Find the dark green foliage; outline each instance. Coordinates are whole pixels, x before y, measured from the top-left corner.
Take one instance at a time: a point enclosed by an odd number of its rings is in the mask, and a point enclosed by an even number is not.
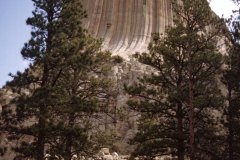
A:
[[[96,141],[96,146],[97,144],[96,148],[110,148],[110,150],[118,149],[115,147],[114,149],[114,143],[116,142],[117,138],[117,134],[115,130],[108,130],[106,131],[98,131],[98,135],[97,133],[93,140]]]
[[[226,61],[226,66],[223,73],[222,79],[221,79],[226,88],[226,104],[223,116],[223,124],[226,128],[226,133],[225,142],[226,146],[225,153],[225,159],[233,160],[238,159],[240,158],[240,139],[239,135],[240,127],[240,91],[240,75],[239,77],[240,69],[240,46],[239,42],[240,38],[239,31],[240,28],[239,23],[239,14],[240,16],[239,10],[235,11],[232,17],[232,18],[228,21],[230,25],[229,24],[230,33],[228,32],[226,36],[227,38],[228,36],[228,42],[230,42],[228,51],[228,55],[225,57]],[[238,0],[233,1],[237,4],[239,4]]]
[[[13,140],[18,139],[21,143],[13,149],[18,153],[16,157],[27,157],[42,160],[46,151],[53,155],[61,156],[68,160],[74,154],[88,153],[93,144],[88,135],[92,128],[92,124],[94,117],[108,105],[110,80],[106,78],[109,70],[109,65],[111,61],[111,53],[101,51],[101,41],[95,39],[88,35],[86,31],[82,28],[81,21],[87,16],[79,0],[33,0],[34,4],[36,8],[33,12],[33,17],[27,19],[27,24],[32,26],[32,38],[24,46],[21,53],[23,58],[31,61],[30,67],[23,72],[12,75],[15,79],[7,85],[19,95],[11,102],[17,106],[10,108],[3,113],[4,123],[3,130],[7,131]]]
[[[54,133],[50,144],[54,144],[54,145],[50,147],[52,151],[55,150],[60,155],[67,158],[71,156],[74,152],[80,154],[84,152],[88,154],[92,151],[90,139],[88,135],[93,128],[94,114],[97,118],[97,113],[101,112],[103,108],[107,107],[109,93],[109,88],[111,84],[110,80],[106,78],[107,72],[109,71],[110,53],[106,52],[100,52],[100,47],[101,43],[89,37],[85,38],[86,47],[84,51],[78,50],[66,61],[66,65],[62,71],[62,75],[56,83],[53,94],[56,101],[50,114],[54,115],[52,120],[53,125],[57,125],[57,133]],[[55,146],[54,142],[55,141],[61,142]]]
[[[113,62],[116,63],[122,63],[124,60],[121,56],[117,55],[116,56],[112,56]]]
[[[126,90],[131,96],[128,102],[129,107],[141,113],[141,117],[139,120],[139,131],[131,143],[139,145],[133,155],[138,155],[152,157],[165,154],[175,156],[182,160],[187,157],[203,159],[209,158],[214,159],[219,158],[222,150],[220,146],[213,149],[213,146],[218,145],[218,141],[211,142],[211,139],[219,139],[218,135],[219,128],[217,125],[218,121],[217,114],[220,114],[220,108],[223,102],[220,90],[218,88],[217,76],[220,72],[220,68],[222,64],[222,57],[220,53],[217,49],[217,39],[221,33],[223,24],[221,20],[214,16],[209,7],[207,1],[187,0],[183,0],[182,5],[173,0],[173,8],[175,15],[174,22],[174,26],[167,29],[165,35],[154,34],[149,45],[149,53],[136,54],[135,57],[139,62],[152,67],[152,71],[148,71],[146,74],[139,78],[139,82],[132,86],[125,86]]]

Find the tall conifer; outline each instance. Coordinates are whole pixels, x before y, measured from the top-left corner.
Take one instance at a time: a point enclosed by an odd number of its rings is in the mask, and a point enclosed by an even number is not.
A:
[[[239,134],[238,134],[240,130],[240,117],[239,119],[240,113],[240,75],[239,77],[240,69],[240,43],[239,45],[240,35],[239,33],[240,29],[239,19],[240,11],[236,10],[232,16],[232,18],[228,20],[229,28],[230,32],[227,32],[227,40],[229,43],[229,48],[228,53],[225,58],[226,59],[225,63],[226,65],[223,72],[222,81],[226,88],[226,96],[225,98],[227,103],[226,104],[224,115],[223,123],[227,129],[226,133],[227,133],[226,140],[225,138],[226,144],[226,149],[224,153],[226,153],[224,156],[225,159],[233,160],[238,159],[240,158],[240,143],[239,138],[240,140]],[[239,6],[240,5],[240,1],[238,0],[233,0],[234,3]]]
[[[135,55],[139,62],[148,65],[152,67],[152,73],[148,73],[139,79],[139,83],[134,86],[126,87],[132,98],[128,103],[130,107],[142,113],[140,120],[139,132],[133,140],[138,146],[136,154],[153,156],[158,155],[171,154],[182,160],[189,156],[191,160],[202,159],[208,157],[219,158],[218,154],[212,151],[212,144],[208,143],[210,138],[217,138],[217,127],[213,124],[216,124],[217,118],[213,116],[212,111],[218,111],[221,106],[221,96],[216,78],[219,73],[222,62],[222,58],[221,54],[218,50],[217,38],[221,33],[223,24],[219,18],[215,16],[211,10],[207,1],[189,0],[182,0],[181,2],[177,1],[173,1],[172,6],[174,13],[174,22],[173,26],[167,29],[165,34],[161,35],[154,35],[152,41],[149,46],[149,52]],[[146,127],[150,127],[149,131]]]
[[[82,20],[86,17],[86,13],[83,9],[80,0],[33,0],[35,8],[33,12],[33,17],[27,19],[27,24],[32,26],[31,39],[24,46],[21,53],[24,59],[30,60],[30,67],[22,73],[18,72],[16,75],[12,75],[15,79],[6,85],[19,94],[12,102],[17,107],[4,111],[5,129],[13,139],[19,139],[21,143],[14,148],[17,153],[17,157],[31,157],[38,160],[42,160],[46,151],[49,151],[52,155],[60,155],[67,159],[71,159],[72,154],[86,150],[89,138],[87,134],[90,127],[86,121],[94,114],[99,111],[100,106],[107,105],[106,101],[107,97],[106,89],[110,82],[103,77],[109,69],[108,64],[110,57],[110,52],[101,52],[101,42],[89,36],[86,31],[82,27]]]

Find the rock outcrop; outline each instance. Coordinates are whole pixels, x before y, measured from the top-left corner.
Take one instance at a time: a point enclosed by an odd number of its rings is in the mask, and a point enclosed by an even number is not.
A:
[[[173,19],[173,14],[171,8],[171,0],[81,0],[84,8],[87,12],[88,17],[83,24],[90,34],[103,40],[103,49],[111,51],[113,55],[117,55],[123,57],[125,61],[114,66],[113,67],[113,77],[116,81],[116,85],[118,89],[119,93],[117,97],[117,108],[123,112],[124,116],[124,121],[118,120],[118,117],[114,117],[117,119],[116,129],[121,138],[123,148],[128,148],[126,143],[130,137],[134,135],[137,129],[136,121],[137,117],[135,113],[127,109],[124,111],[124,107],[128,98],[123,94],[123,84],[131,84],[136,80],[138,75],[146,70],[145,66],[140,65],[130,57],[131,55],[137,52],[145,52],[151,39],[151,34],[156,32],[164,34],[165,28],[172,25]],[[107,120],[111,122],[111,119]]]
[[[92,35],[103,40],[103,49],[111,51],[114,55],[118,55],[124,58],[124,62],[117,64],[113,67],[113,75],[116,82],[116,87],[118,87],[119,94],[117,98],[117,105],[118,109],[124,106],[127,100],[127,96],[124,95],[122,87],[124,83],[131,84],[136,79],[137,75],[145,70],[145,66],[141,66],[131,58],[131,55],[137,52],[142,52],[147,51],[147,47],[150,41],[152,33],[158,32],[163,34],[166,27],[172,25],[172,20],[173,14],[171,10],[170,0],[81,0],[85,9],[86,9],[88,17],[83,23],[84,26],[88,31]],[[133,136],[136,131],[136,114],[128,110],[123,111],[124,117],[124,121],[117,121],[116,127],[117,131],[121,138],[122,148],[128,151],[132,149],[127,147],[128,138]],[[8,104],[13,94],[7,92],[0,104],[0,113],[5,104]],[[0,145],[3,144],[0,140]],[[4,157],[10,157],[9,155]]]
[[[85,26],[91,34],[99,38],[103,39],[103,49],[109,50],[113,53],[121,56],[126,59],[128,59],[130,55],[136,52],[142,52],[147,50],[148,43],[150,42],[151,34],[156,32],[163,33],[166,27],[172,25],[172,12],[171,7],[170,0],[82,0],[83,5],[87,12],[88,17],[84,24]]]

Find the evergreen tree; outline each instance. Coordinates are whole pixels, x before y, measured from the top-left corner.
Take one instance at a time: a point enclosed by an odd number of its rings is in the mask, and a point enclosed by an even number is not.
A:
[[[217,126],[217,115],[215,118],[212,111],[218,111],[221,106],[221,93],[218,87],[216,78],[219,73],[222,62],[222,57],[217,47],[217,39],[222,30],[222,21],[212,13],[207,1],[188,0],[184,0],[180,3],[174,0],[172,4],[175,17],[173,26],[168,29],[165,34],[161,36],[157,35],[153,36],[153,39],[149,46],[149,53],[136,54],[135,56],[139,62],[148,65],[152,67],[152,73],[148,73],[139,79],[139,83],[133,86],[127,86],[126,89],[131,96],[131,100],[128,103],[131,108],[142,113],[140,120],[139,132],[133,140],[139,144],[135,154],[149,155],[153,156],[167,154],[177,155],[178,159],[183,160],[186,155],[193,159],[202,159],[209,157],[217,159],[219,156],[217,152],[210,147],[217,144],[218,140],[211,144],[210,140],[214,138],[218,139]]]
[[[33,31],[31,33],[32,36],[28,43],[25,44],[21,52],[24,59],[31,60],[32,62],[31,68],[26,70],[24,73],[19,73],[14,76],[14,80],[7,85],[9,85],[18,90],[20,96],[14,101],[16,104],[16,117],[12,117],[15,122],[10,126],[14,129],[11,131],[19,134],[26,135],[33,139],[31,143],[23,141],[21,145],[14,149],[23,154],[19,156],[33,157],[38,160],[42,160],[44,156],[45,144],[47,136],[47,121],[50,115],[49,110],[51,100],[50,93],[51,88],[54,86],[57,80],[56,71],[56,64],[52,63],[50,59],[54,58],[53,48],[56,47],[53,41],[61,11],[64,3],[63,1],[45,0],[33,0],[36,9],[33,12],[33,17],[27,19],[27,24],[32,26]],[[27,125],[31,119],[37,121]],[[26,93],[28,89],[30,93]]]
[[[54,153],[58,155],[61,155],[66,159],[70,160],[73,154],[82,155],[80,154],[91,155],[94,150],[92,145],[94,144],[89,135],[93,135],[94,123],[98,117],[100,112],[103,112],[104,108],[108,106],[111,81],[107,78],[108,70],[109,72],[110,52],[100,52],[101,45],[100,41],[94,39],[88,36],[85,40],[84,50],[82,50],[77,47],[64,58],[68,59],[64,63],[64,68],[62,71],[63,75],[59,79],[52,93],[56,102],[51,111],[52,116],[51,125],[54,129],[50,141],[50,153]]]
[[[239,120],[240,112],[240,106],[239,108],[240,102],[240,84],[239,86],[240,79],[239,75],[240,71],[240,46],[239,42],[240,38],[239,31],[240,28],[239,23],[239,9],[238,11],[234,11],[235,13],[229,21],[229,26],[230,34],[228,31],[227,34],[228,42],[230,42],[229,46],[228,55],[224,58],[226,58],[226,65],[223,73],[222,80],[222,81],[226,88],[226,101],[227,101],[224,114],[224,125],[226,126],[227,130],[227,136],[225,140],[226,142],[226,152],[225,158],[231,160],[239,159],[240,157],[240,143],[239,139],[240,139],[239,135],[240,127],[240,118]],[[236,0],[235,3],[239,5],[240,1]]]
[[[27,18],[27,24],[32,26],[33,31],[31,32],[32,38],[24,46],[21,53],[23,58],[31,61],[31,66],[22,73],[18,72],[16,75],[12,75],[15,79],[7,84],[13,91],[19,93],[13,102],[17,106],[14,108],[10,108],[3,113],[5,129],[13,139],[19,139],[22,143],[16,146],[15,151],[19,153],[16,157],[31,157],[38,160],[42,160],[44,156],[45,151],[49,150],[52,155],[60,155],[67,159],[71,159],[71,155],[77,152],[84,151],[89,143],[87,134],[89,127],[89,116],[99,111],[99,107],[106,105],[107,94],[106,89],[110,83],[103,77],[109,68],[107,65],[110,59],[110,53],[100,51],[101,43],[87,35],[86,31],[82,27],[82,19],[86,17],[86,13],[83,9],[79,0],[33,0],[35,7],[32,18]]]

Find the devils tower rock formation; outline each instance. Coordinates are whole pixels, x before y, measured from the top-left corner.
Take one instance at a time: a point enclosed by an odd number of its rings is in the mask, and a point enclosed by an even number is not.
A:
[[[171,9],[170,0],[81,0],[84,8],[86,10],[88,17],[84,20],[83,24],[90,34],[103,40],[103,49],[111,51],[113,55],[118,55],[122,57],[126,60],[130,59],[131,55],[137,52],[142,52],[146,51],[151,38],[151,34],[156,32],[163,33],[166,27],[172,25],[172,17],[173,17]],[[114,72],[113,74],[119,87],[119,94],[117,98],[117,107],[121,107],[124,106],[127,99],[122,92],[123,83],[130,83],[134,81],[137,76],[137,74],[143,71],[143,67],[132,61],[126,61],[121,64],[116,64],[113,68]],[[121,122],[118,121],[117,128],[122,141],[126,143],[129,138],[133,135],[136,128],[136,117],[132,116],[136,114],[126,111],[124,112],[130,117]],[[1,103],[0,108],[8,103],[10,98],[4,98]],[[6,155],[7,159],[14,155]],[[4,144],[1,141],[0,144]]]
[[[85,26],[91,34],[99,38],[103,39],[103,49],[109,50],[113,53],[121,56],[126,59],[128,59],[130,55],[136,52],[142,52],[147,50],[148,43],[150,42],[151,34],[156,32],[163,33],[166,27],[172,24],[172,14],[170,2],[169,0],[82,0],[83,5],[87,12],[88,18],[84,24]]]
[[[124,110],[124,119],[122,122],[116,115],[115,120],[117,120],[116,128],[117,132],[121,138],[121,148],[130,148],[125,146],[130,137],[133,137],[137,129],[136,120],[136,113],[134,113],[129,110],[125,111],[122,107],[126,106],[126,102],[128,98],[124,95],[122,86],[125,84],[130,84],[137,79],[138,74],[145,71],[144,66],[140,65],[135,61],[131,59],[131,55],[137,52],[145,52],[151,39],[151,33],[160,33],[164,34],[165,28],[172,25],[172,21],[173,14],[171,8],[171,0],[82,0],[83,6],[87,13],[87,18],[83,24],[90,34],[103,40],[103,50],[109,50],[114,55],[118,55],[127,60],[120,64],[113,65],[113,76],[116,81],[116,87],[118,87],[117,106],[118,110]],[[107,120],[111,123],[111,119]]]

